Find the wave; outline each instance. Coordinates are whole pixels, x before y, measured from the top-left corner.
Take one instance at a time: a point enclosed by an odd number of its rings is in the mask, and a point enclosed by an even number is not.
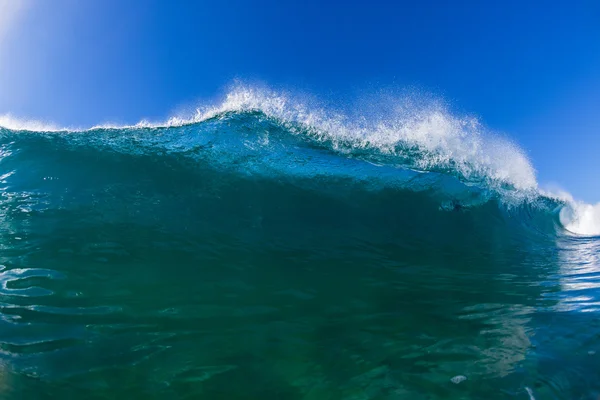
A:
[[[0,117],[0,138],[4,139],[0,148],[0,163],[16,149],[20,151],[27,141],[46,140],[57,146],[99,149],[132,155],[176,155],[207,163],[213,167],[245,174],[294,179],[307,183],[312,179],[348,179],[362,184],[364,188],[396,188],[428,192],[439,198],[442,210],[464,210],[496,199],[506,208],[524,208],[543,214],[547,225],[557,223],[562,232],[586,236],[600,235],[600,205],[583,204],[566,195],[549,193],[540,189],[531,163],[523,151],[512,140],[486,129],[475,117],[454,115],[441,101],[422,101],[417,97],[407,96],[401,99],[382,96],[369,100],[367,106],[342,111],[290,93],[237,84],[218,105],[198,107],[191,116],[180,116],[157,122],[141,121],[134,125],[99,125],[84,129],[64,128],[35,121],[22,120],[8,116]]]

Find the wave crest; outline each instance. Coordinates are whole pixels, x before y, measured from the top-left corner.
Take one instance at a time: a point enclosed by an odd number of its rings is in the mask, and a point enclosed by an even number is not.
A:
[[[283,123],[294,132],[298,132],[298,125],[314,139],[330,143],[333,149],[346,153],[352,153],[365,150],[390,157],[385,160],[393,163],[395,157],[401,160],[400,164],[418,169],[426,171],[437,170],[452,170],[468,181],[472,180],[479,181],[483,179],[496,186],[508,184],[519,190],[535,190],[537,186],[534,169],[522,150],[508,139],[498,136],[487,130],[475,118],[454,116],[440,101],[417,105],[410,98],[398,99],[380,99],[380,103],[375,106],[376,112],[368,114],[358,112],[352,116],[338,112],[332,112],[325,108],[308,105],[288,94],[245,86],[237,86],[227,94],[225,101],[218,107],[198,110],[193,120],[171,120],[168,125],[202,121],[229,112],[258,111]]]

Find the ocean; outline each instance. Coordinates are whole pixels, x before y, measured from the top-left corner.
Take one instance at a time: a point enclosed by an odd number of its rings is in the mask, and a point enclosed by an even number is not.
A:
[[[0,385],[1,399],[334,399],[597,399],[600,393],[600,207],[578,203],[565,194],[553,194],[540,188],[527,155],[507,138],[489,131],[474,118],[454,116],[442,103],[392,100],[363,113],[360,107],[344,113],[261,88],[236,87],[217,105],[198,109],[191,118],[176,118],[160,123],[69,129],[0,117]]]

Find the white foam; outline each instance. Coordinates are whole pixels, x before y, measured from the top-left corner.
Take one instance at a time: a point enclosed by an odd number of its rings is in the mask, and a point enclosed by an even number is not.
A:
[[[451,382],[455,384],[459,384],[462,382],[467,380],[467,377],[463,375],[457,375],[450,379]]]
[[[539,191],[541,195],[563,202],[564,204],[559,213],[559,219],[562,226],[571,233],[583,236],[596,236],[600,235],[600,203],[594,205],[585,203],[574,199],[572,195],[563,189],[555,185],[549,185],[551,186]]]
[[[573,233],[588,236],[595,236],[600,235],[600,203],[593,205],[575,201],[569,201],[561,210],[559,215],[560,221],[564,228]]]
[[[30,120],[14,117],[9,114],[4,115],[0,115],[0,127],[13,130],[22,131],[49,132],[53,132],[57,131],[68,130],[65,128],[61,128],[51,123],[43,122],[42,121]]]

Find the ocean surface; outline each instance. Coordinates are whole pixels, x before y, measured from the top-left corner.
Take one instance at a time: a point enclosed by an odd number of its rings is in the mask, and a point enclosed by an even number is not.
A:
[[[163,123],[69,129],[0,117],[0,218],[0,399],[351,399],[599,399],[600,388],[600,207],[578,203],[566,194],[552,194],[539,189],[533,167],[521,149],[506,138],[488,131],[474,118],[453,116],[442,104],[387,100],[365,112],[359,106],[345,114],[279,93],[244,87],[232,90],[220,104],[200,109],[190,118],[174,118]]]

